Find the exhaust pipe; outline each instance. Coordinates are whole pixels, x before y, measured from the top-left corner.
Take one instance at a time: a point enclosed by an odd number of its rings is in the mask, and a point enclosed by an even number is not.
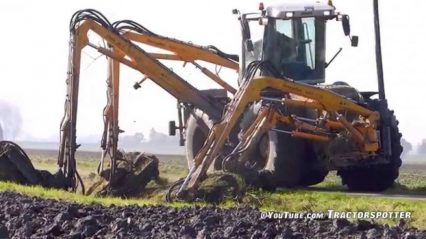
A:
[[[382,100],[386,100],[385,91],[384,80],[383,65],[382,56],[381,41],[380,22],[379,11],[379,7],[378,0],[373,0],[374,2],[374,16],[375,38],[375,42],[376,64],[378,79],[378,85],[379,99]]]
[[[375,36],[376,50],[375,48],[376,56],[376,63],[378,78],[378,87],[380,103],[380,110],[381,116],[386,122],[382,128],[381,137],[383,151],[386,156],[391,156],[392,152],[391,131],[389,122],[391,122],[390,115],[388,112],[388,107],[385,92],[384,80],[383,65],[382,57],[381,40],[380,22],[379,9],[379,5],[378,0],[373,0],[374,6],[374,18]]]

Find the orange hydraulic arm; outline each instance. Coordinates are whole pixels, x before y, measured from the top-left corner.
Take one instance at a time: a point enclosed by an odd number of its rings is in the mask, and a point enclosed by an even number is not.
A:
[[[195,67],[201,70],[204,74],[217,83],[230,93],[235,94],[237,90],[234,88],[218,76],[206,68],[195,62],[199,60],[207,62],[238,71],[239,67],[238,63],[218,54],[225,54],[223,53],[219,53],[220,51],[213,47],[208,48],[199,46],[189,43],[149,33],[142,33],[131,31],[127,31],[120,35],[133,42],[141,43],[172,52],[172,54],[158,53],[149,53],[150,56],[159,60],[169,60],[182,61],[186,63],[188,62],[192,63]],[[133,68],[137,69],[135,62],[125,59],[126,54],[116,55],[113,54],[107,49],[90,45],[95,48],[100,52],[113,58]],[[227,56],[236,58],[236,56]]]
[[[141,72],[161,87],[177,98],[184,102],[191,103],[198,108],[202,109],[213,116],[220,117],[218,110],[218,106],[211,100],[201,94],[198,90],[188,83],[162,63],[157,60],[148,53],[136,45],[128,41],[119,35],[91,20],[86,20],[76,29],[75,50],[80,52],[89,43],[87,35],[88,31],[90,30],[96,33],[115,49],[123,53],[130,58],[134,65],[135,69]],[[80,65],[80,59],[74,59],[74,65]]]
[[[229,56],[217,50],[202,47],[179,41],[158,36],[149,32],[149,36],[120,29],[112,24],[98,12],[91,10],[84,10],[77,13],[72,17],[67,85],[67,95],[65,105],[65,114],[61,124],[61,137],[58,164],[70,182],[70,187],[75,190],[78,184],[79,176],[76,170],[75,152],[78,147],[76,143],[76,128],[80,69],[82,49],[89,45],[109,57],[109,75],[107,80],[108,90],[108,103],[104,110],[105,131],[103,136],[102,145],[103,151],[102,162],[107,153],[111,156],[111,172],[113,176],[117,154],[117,146],[119,130],[118,125],[119,81],[120,62],[144,74],[145,78],[150,79],[183,103],[191,105],[204,111],[212,118],[220,119],[224,107],[199,91],[159,61],[159,59],[169,59],[163,54],[150,54],[132,42],[130,37],[136,41],[174,52],[168,58],[193,63],[199,68],[195,60],[201,60],[229,68],[237,70],[239,66]],[[90,43],[88,37],[88,31],[94,32],[108,43],[108,48],[97,47]],[[224,87],[229,92],[234,93],[237,91],[217,76],[205,69],[201,69],[206,75]],[[99,170],[103,169],[101,164]],[[122,35],[123,31],[126,37]]]
[[[187,62],[191,62],[197,60],[201,60],[236,70],[239,70],[239,65],[233,61],[225,58],[217,54],[212,54],[211,50],[208,50],[208,48],[199,46],[189,43],[161,36],[137,33],[137,32],[128,31],[121,35],[125,37],[125,38],[133,41],[142,43],[169,51],[174,53],[176,55],[158,54],[157,57],[161,59],[168,59],[179,60]]]
[[[141,33],[133,31],[127,31],[120,35],[131,41],[141,43],[172,52],[174,54],[156,53],[149,53],[150,56],[159,60],[169,60],[182,61],[186,63],[189,62],[199,69],[207,76],[221,86],[230,93],[235,94],[237,90],[234,88],[218,76],[206,68],[196,63],[196,60],[200,60],[238,71],[239,67],[238,63],[218,54],[223,54],[213,47],[208,48],[199,46],[189,43],[161,36],[156,35],[152,33]],[[107,50],[102,48],[102,53],[108,54]],[[116,59],[120,61],[126,60],[123,57]],[[132,64],[131,62],[126,62],[127,65]],[[236,60],[236,56],[227,56],[232,57]]]

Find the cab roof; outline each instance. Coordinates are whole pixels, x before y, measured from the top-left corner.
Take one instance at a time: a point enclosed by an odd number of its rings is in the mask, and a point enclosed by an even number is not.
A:
[[[265,12],[265,16],[275,18],[287,18],[300,17],[321,16],[330,16],[335,15],[335,7],[328,4],[328,1],[308,0],[298,0],[294,1],[288,0],[278,4],[271,5],[267,7]]]

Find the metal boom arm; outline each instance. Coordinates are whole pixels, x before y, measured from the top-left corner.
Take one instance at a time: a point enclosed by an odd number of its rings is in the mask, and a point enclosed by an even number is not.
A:
[[[167,59],[188,61],[198,65],[194,60],[202,60],[233,69],[238,69],[238,64],[207,49],[172,39],[162,37],[155,35],[147,36],[137,33],[127,32],[123,35],[118,31],[109,28],[92,19],[83,19],[77,28],[71,30],[69,61],[67,83],[67,95],[65,105],[65,114],[61,124],[61,135],[58,165],[64,172],[70,182],[72,189],[76,189],[78,174],[76,168],[75,153],[78,146],[76,142],[76,130],[81,54],[83,48],[89,45],[109,57],[108,96],[108,103],[104,110],[105,130],[102,141],[102,146],[104,150],[103,159],[106,153],[111,153],[111,176],[114,172],[119,130],[118,125],[119,73],[119,63],[124,64],[144,74],[148,78],[168,92],[180,101],[191,105],[204,111],[213,118],[220,119],[222,114],[223,107],[202,93],[163,64],[157,59]],[[128,39],[124,35],[137,41],[175,52],[177,55],[152,54],[145,51]],[[108,43],[109,49],[97,47],[90,43],[87,35],[89,31],[93,31]],[[232,93],[237,91],[211,72],[202,71],[208,76],[220,84],[228,91]]]

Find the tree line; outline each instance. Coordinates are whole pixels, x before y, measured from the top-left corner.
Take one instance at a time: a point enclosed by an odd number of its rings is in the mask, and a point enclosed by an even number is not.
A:
[[[416,151],[414,152],[414,148],[413,144],[409,142],[403,138],[401,139],[401,143],[404,149],[403,153],[403,157],[404,156],[410,153],[414,153],[419,155],[426,155],[426,139],[423,139],[422,141],[417,147]]]
[[[152,128],[149,133],[149,136],[147,137],[142,133],[136,133],[133,135],[124,135],[120,137],[120,142],[125,143],[123,144],[138,145],[144,143],[160,143],[164,144],[173,143],[178,144],[179,140],[177,136],[169,136],[166,134],[159,132]],[[402,157],[408,154],[413,154],[426,155],[426,139],[423,139],[421,143],[417,146],[415,151],[413,144],[406,140],[407,139],[402,138],[401,143],[404,149]]]

